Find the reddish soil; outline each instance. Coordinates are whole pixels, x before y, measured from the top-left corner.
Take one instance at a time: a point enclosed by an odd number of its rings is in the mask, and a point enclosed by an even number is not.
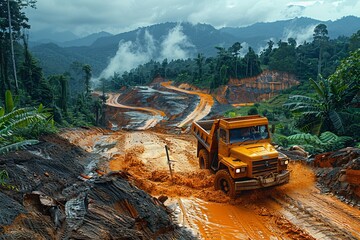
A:
[[[201,238],[206,239],[344,239],[360,239],[360,210],[347,205],[331,195],[323,195],[316,186],[316,178],[312,169],[298,162],[291,162],[289,167],[292,173],[290,183],[279,187],[244,192],[235,200],[230,199],[221,192],[214,190],[213,184],[214,174],[206,170],[198,169],[198,163],[196,157],[196,142],[193,136],[185,134],[178,135],[159,133],[151,131],[133,132],[125,132],[119,131],[110,135],[106,135],[106,142],[116,142],[111,161],[103,163],[102,167],[104,171],[121,170],[128,173],[133,183],[153,196],[165,195],[171,199],[166,202],[169,206],[174,206],[174,220],[180,224],[188,227]],[[170,150],[170,159],[175,161],[172,166],[174,174],[171,179],[164,147],[166,144]],[[83,138],[83,141],[92,142]]]

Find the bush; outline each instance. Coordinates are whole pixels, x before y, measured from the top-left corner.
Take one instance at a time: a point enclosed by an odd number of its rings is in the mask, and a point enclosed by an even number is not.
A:
[[[248,115],[257,115],[258,113],[258,112],[257,108],[254,107],[250,109],[249,108]]]

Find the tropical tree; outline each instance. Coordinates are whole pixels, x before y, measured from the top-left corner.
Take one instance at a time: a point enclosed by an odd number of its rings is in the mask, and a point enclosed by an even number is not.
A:
[[[91,71],[91,66],[87,64],[85,64],[82,69],[84,73],[85,85],[85,92],[86,96],[90,96],[91,87],[90,84],[90,80],[92,75]]]
[[[27,95],[30,96],[31,100],[38,104],[42,103],[47,106],[51,104],[53,99],[52,92],[48,81],[44,78],[42,69],[39,65],[35,58],[30,53],[26,39],[24,37],[24,59],[19,69],[19,75],[22,83],[21,85]]]
[[[328,40],[329,39],[328,34],[327,26],[324,24],[319,24],[314,28],[314,32],[313,36],[314,42],[315,43],[317,44],[319,48],[318,67],[318,77],[321,73],[322,63],[323,52],[324,46]]]
[[[196,59],[195,57],[195,61],[198,68],[198,79],[201,83],[203,76],[203,64],[205,57],[200,53],[199,52]]]
[[[360,81],[360,49],[358,49],[351,53],[350,56],[341,61],[341,63],[334,73],[329,78],[330,80],[338,85],[346,86],[342,90],[344,95],[348,97],[348,101],[355,99],[359,103]]]
[[[285,107],[289,108],[293,113],[302,114],[297,125],[300,129],[306,132],[310,132],[318,135],[322,132],[327,131],[335,132],[339,134],[343,134],[345,125],[344,119],[351,114],[346,111],[352,100],[345,91],[346,85],[341,85],[327,79],[320,78],[320,81],[316,81],[310,78],[310,82],[317,94],[315,97],[312,97],[300,95],[291,96],[288,103],[285,104]]]
[[[353,34],[350,38],[349,49],[350,51],[354,51],[360,49],[360,30],[357,31],[357,32]]]
[[[235,42],[230,49],[230,52],[231,50],[233,57],[234,55],[235,62],[234,60],[235,64],[235,78],[239,77],[238,76],[238,67],[237,69],[238,65],[238,60],[240,53],[241,47],[242,49],[241,43],[237,42]]]
[[[258,74],[261,73],[260,61],[257,55],[254,50],[250,47],[249,46],[248,52],[244,57],[243,61],[244,61],[246,67],[245,70],[245,75],[246,77],[250,77]]]
[[[35,7],[35,1],[31,0],[25,2],[21,0],[11,0],[6,1],[2,0],[0,3],[0,94],[2,98],[4,96],[7,89],[11,90],[14,84],[17,92],[17,81],[15,84],[11,83],[9,73],[12,72],[13,78],[16,81],[16,75],[15,60],[13,52],[13,41],[16,41],[20,39],[22,34],[22,29],[27,29],[31,27],[28,24],[28,19],[25,14],[24,9],[27,7]],[[9,66],[13,64],[13,71],[9,71]]]

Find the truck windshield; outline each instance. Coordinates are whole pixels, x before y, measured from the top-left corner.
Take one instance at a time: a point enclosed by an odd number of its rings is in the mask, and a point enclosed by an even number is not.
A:
[[[267,125],[260,125],[258,126],[254,126],[242,128],[232,129],[231,128],[229,132],[230,134],[230,143],[244,142],[250,140],[258,140],[270,138],[269,137],[268,129]]]

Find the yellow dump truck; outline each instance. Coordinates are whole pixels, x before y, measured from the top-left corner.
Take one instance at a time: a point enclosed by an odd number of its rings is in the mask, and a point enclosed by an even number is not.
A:
[[[286,155],[279,152],[272,146],[268,126],[268,119],[257,115],[241,117],[199,121],[192,124],[191,129],[198,141],[197,146],[197,155],[199,159],[200,168],[210,169],[216,173],[215,178],[215,189],[221,190],[232,197],[244,190],[249,190],[283,184],[289,181],[290,174],[287,168],[289,161]]]

